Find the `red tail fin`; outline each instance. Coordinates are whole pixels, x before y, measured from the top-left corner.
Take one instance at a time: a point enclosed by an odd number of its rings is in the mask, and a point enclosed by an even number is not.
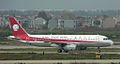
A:
[[[12,31],[12,32],[14,36],[20,38],[25,37],[29,36],[28,35],[26,32],[20,25],[14,17],[11,17],[9,18]]]

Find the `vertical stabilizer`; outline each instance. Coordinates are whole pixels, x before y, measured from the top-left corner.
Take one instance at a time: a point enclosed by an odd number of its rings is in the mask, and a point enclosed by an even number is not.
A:
[[[24,37],[28,37],[28,34],[26,32],[17,21],[14,17],[10,17],[9,20],[10,20],[10,24],[12,32],[15,38],[16,37],[20,38]]]

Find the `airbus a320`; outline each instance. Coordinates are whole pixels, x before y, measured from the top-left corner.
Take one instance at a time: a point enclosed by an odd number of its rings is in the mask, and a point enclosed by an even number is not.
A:
[[[17,21],[14,17],[10,17],[9,20],[10,20],[10,24],[13,35],[14,36],[9,36],[9,38],[14,39],[16,39],[21,42],[32,44],[34,45],[35,44],[39,46],[39,45],[44,44],[50,44],[52,46],[58,47],[57,53],[58,51],[58,53],[67,52],[74,50],[86,50],[88,46],[89,47],[96,47],[98,48],[98,52],[100,52],[100,47],[105,47],[113,45],[113,41],[108,38],[108,37],[101,35],[32,35],[27,33]]]

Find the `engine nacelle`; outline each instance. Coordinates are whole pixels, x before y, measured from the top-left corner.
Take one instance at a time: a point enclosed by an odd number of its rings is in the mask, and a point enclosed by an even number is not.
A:
[[[64,47],[62,48],[67,51],[78,50],[86,50],[87,48],[88,47],[83,47],[72,44],[68,45],[67,45]]]
[[[73,50],[76,50],[76,45],[72,44],[68,45],[67,44],[64,48],[63,46],[64,50],[70,51]]]
[[[58,45],[56,44],[51,44],[50,46],[54,47],[58,47]]]

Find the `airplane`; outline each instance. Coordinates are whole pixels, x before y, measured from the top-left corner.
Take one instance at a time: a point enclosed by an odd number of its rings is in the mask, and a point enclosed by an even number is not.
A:
[[[110,46],[114,44],[114,42],[107,37],[102,35],[32,35],[27,33],[17,21],[14,17],[9,17],[11,30],[12,30],[13,36],[9,36],[9,38],[14,40],[15,39],[21,42],[32,44],[35,44],[39,46],[39,45],[44,44],[50,44],[52,46],[58,47],[58,48],[57,52],[59,53],[66,52],[66,53],[73,50],[86,50],[88,46],[89,47],[97,47],[98,51],[96,52],[100,53],[101,52],[100,47],[105,47]]]

